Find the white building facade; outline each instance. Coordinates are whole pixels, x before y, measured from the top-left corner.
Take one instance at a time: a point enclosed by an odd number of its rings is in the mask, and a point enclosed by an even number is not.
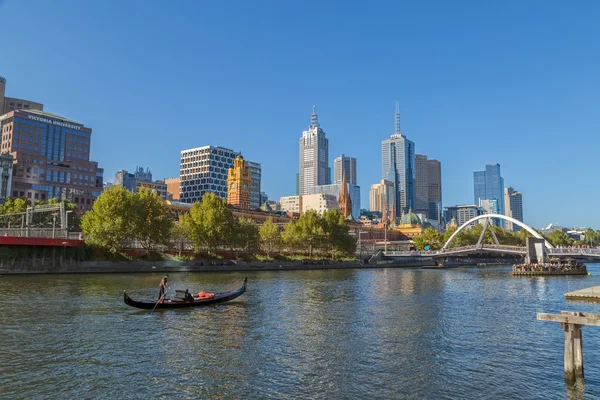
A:
[[[304,131],[299,143],[300,147],[298,195],[310,194],[313,187],[319,185],[326,185],[330,184],[331,171],[328,162],[329,158],[328,145],[328,140],[319,124],[315,106],[313,106],[313,111],[310,125],[308,130]]]

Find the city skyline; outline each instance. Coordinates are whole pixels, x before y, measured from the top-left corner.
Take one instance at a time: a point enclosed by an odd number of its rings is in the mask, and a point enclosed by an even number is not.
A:
[[[365,22],[356,9],[345,10],[348,22],[363,21],[363,33],[329,25],[338,10],[331,5],[320,4],[317,17],[307,11],[312,7],[282,4],[271,9],[237,12],[221,5],[141,8],[128,4],[121,5],[124,14],[137,11],[141,17],[135,21],[112,17],[109,4],[83,4],[79,7],[57,7],[38,0],[27,7],[22,2],[8,1],[0,4],[7,31],[17,31],[19,16],[26,14],[34,28],[31,34],[42,33],[46,42],[63,44],[61,52],[52,51],[52,46],[39,46],[35,52],[46,60],[43,68],[33,63],[8,62],[29,57],[31,50],[20,36],[6,46],[9,57],[0,62],[0,74],[7,79],[6,96],[40,102],[48,112],[82,121],[94,128],[95,135],[91,158],[99,162],[108,178],[125,165],[149,165],[157,180],[177,175],[179,151],[209,144],[231,148],[262,164],[262,188],[273,199],[294,193],[298,134],[306,125],[306,109],[316,102],[330,142],[329,155],[350,154],[359,161],[358,184],[365,188],[380,181],[380,143],[388,136],[392,100],[401,99],[404,126],[418,153],[431,155],[443,164],[444,205],[468,204],[472,198],[471,172],[490,162],[500,162],[506,182],[527,194],[524,200],[525,223],[538,227],[553,224],[600,227],[600,218],[589,209],[588,199],[598,197],[598,189],[585,183],[593,177],[596,122],[594,118],[599,82],[594,72],[600,64],[598,45],[592,38],[600,7],[594,4],[584,10],[550,3],[544,7],[544,18],[535,18],[540,10],[515,10],[511,17],[513,29],[507,33],[499,16],[509,11],[507,5],[481,5],[460,16],[447,5],[439,4],[432,11],[421,5],[374,6],[367,11],[378,15],[374,22]],[[577,170],[549,160],[565,160],[563,141],[574,135],[589,144],[577,148]],[[300,34],[308,16],[324,23],[314,31],[317,41]],[[68,18],[79,35],[67,35],[49,21]],[[406,22],[394,36],[386,22],[395,13],[404,15]],[[578,195],[550,191],[555,181],[570,181]],[[318,62],[294,68],[309,46]],[[443,31],[425,22],[430,19],[443,21],[449,11],[455,18],[452,25],[441,24]],[[186,63],[174,62],[186,48],[197,49]],[[177,45],[163,35],[166,28],[183,38]],[[389,52],[392,37],[401,37],[397,52]],[[70,63],[68,55],[83,54],[80,63]],[[570,30],[555,30],[567,18]],[[156,117],[157,112],[176,115],[175,119]],[[368,204],[368,190],[362,190],[362,205]],[[257,24],[256,13],[272,24]],[[156,51],[168,55],[156,62]],[[276,16],[283,12],[287,17],[280,22]]]

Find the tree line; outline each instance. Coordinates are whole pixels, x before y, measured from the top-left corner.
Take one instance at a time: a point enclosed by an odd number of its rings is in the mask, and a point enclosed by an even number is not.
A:
[[[150,190],[142,189],[135,194],[122,187],[111,187],[102,193],[95,202],[91,210],[82,217],[81,226],[87,243],[105,248],[116,254],[121,248],[123,243],[128,240],[136,240],[148,253],[162,246],[181,251],[189,245],[197,252],[205,252],[212,256],[216,255],[219,251],[239,251],[252,254],[263,253],[268,257],[280,252],[305,255],[309,257],[327,255],[333,258],[353,254],[356,248],[355,239],[349,234],[349,228],[343,215],[337,210],[328,211],[320,215],[314,211],[303,213],[298,220],[291,220],[282,227],[274,223],[270,217],[260,226],[253,221],[245,218],[236,219],[225,201],[212,193],[205,194],[200,202],[194,203],[188,213],[183,214],[177,222],[170,217],[162,200]]]

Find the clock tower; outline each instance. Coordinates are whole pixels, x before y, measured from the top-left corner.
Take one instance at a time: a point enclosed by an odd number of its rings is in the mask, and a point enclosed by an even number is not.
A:
[[[244,159],[240,154],[234,161],[234,167],[228,170],[228,197],[227,195],[228,204],[245,209],[250,209],[250,197],[251,175],[249,168],[248,168]]]

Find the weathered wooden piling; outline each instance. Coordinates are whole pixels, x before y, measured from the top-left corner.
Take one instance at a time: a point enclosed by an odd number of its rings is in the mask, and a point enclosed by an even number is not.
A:
[[[600,314],[576,312],[561,311],[561,314],[557,314],[537,313],[537,319],[546,321],[559,322],[565,334],[564,363],[564,376],[566,381],[571,381],[584,377],[582,328],[586,325],[595,326],[600,326]]]

